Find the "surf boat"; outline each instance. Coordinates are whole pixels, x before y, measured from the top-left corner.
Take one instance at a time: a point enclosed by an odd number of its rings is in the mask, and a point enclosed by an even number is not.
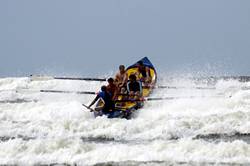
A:
[[[124,100],[124,95],[129,95],[127,94],[119,94],[116,101],[115,102],[115,110],[108,115],[107,114],[108,118],[124,118],[129,119],[131,118],[133,113],[140,108],[141,108],[145,105],[143,100],[137,101],[139,100],[127,100],[129,99]],[[138,72],[138,63],[142,61],[143,66],[147,67],[149,68],[150,76],[151,79],[150,84],[146,84],[142,82],[141,81],[142,89],[142,99],[149,96],[152,92],[156,83],[157,79],[157,74],[155,69],[153,65],[147,57],[145,57],[140,60],[134,64],[128,67],[127,66],[126,73],[128,74],[128,78],[131,74],[134,74],[138,73],[138,77],[140,77],[136,79],[140,80],[142,78],[142,74]],[[99,113],[104,104],[102,100],[100,99],[97,103],[94,112],[95,116],[101,116]]]

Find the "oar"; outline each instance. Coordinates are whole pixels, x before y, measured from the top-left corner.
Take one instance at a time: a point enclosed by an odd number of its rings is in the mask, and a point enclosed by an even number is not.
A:
[[[146,101],[161,100],[169,100],[178,99],[174,97],[163,97],[165,98],[162,97],[160,98],[151,98],[137,99],[129,99],[117,100],[114,102],[135,102]]]
[[[40,92],[55,93],[69,93],[82,94],[97,95],[98,93],[99,92],[84,91],[69,91],[55,90],[40,90],[36,91],[32,90],[32,92]],[[139,96],[135,94],[134,95],[126,94],[118,94],[116,95],[129,96]]]
[[[152,101],[167,100],[182,99],[187,99],[200,98],[209,97],[213,98],[218,97],[224,97],[222,96],[201,96],[203,97],[195,96],[188,96],[186,97],[162,97],[152,98],[136,99],[135,100],[131,99],[117,100],[114,102],[136,102],[140,101],[138,102],[143,101]]]
[[[32,81],[45,81],[54,79],[65,80],[75,80],[92,81],[96,81],[103,82],[108,80],[105,78],[90,78],[74,77],[62,77],[44,76],[30,75]],[[217,88],[212,87],[184,87],[170,86],[160,85],[158,86],[154,86],[154,88],[163,89],[205,89],[212,90]],[[153,88],[150,86],[144,86],[144,88]]]
[[[156,86],[153,88],[162,89],[193,89],[208,90],[216,90],[216,88],[214,87],[182,87],[174,86],[170,86],[158,85],[160,86]]]
[[[97,95],[98,93],[99,92],[84,91],[69,91],[55,90],[40,90],[36,91],[34,90],[30,90],[33,92],[40,92],[55,93],[69,93],[82,94]],[[134,94],[133,95],[127,94],[119,93],[116,95],[120,96],[118,95],[125,96],[138,96],[140,95]]]
[[[45,81],[54,79],[65,80],[77,80],[92,81],[105,81],[108,79],[104,78],[89,78],[85,77],[87,78],[77,77],[64,77],[44,76],[30,75],[31,80],[34,81]]]
[[[54,90],[40,90],[40,92],[56,93],[68,93],[83,94],[88,94],[95,95],[96,93],[97,92],[85,91],[68,91]]]
[[[90,112],[94,112],[94,109],[88,107],[87,105],[83,104],[82,104],[84,107],[90,110]]]
[[[107,79],[103,78],[87,78],[73,77],[54,77],[54,79],[70,80],[77,80],[92,81],[107,81]]]

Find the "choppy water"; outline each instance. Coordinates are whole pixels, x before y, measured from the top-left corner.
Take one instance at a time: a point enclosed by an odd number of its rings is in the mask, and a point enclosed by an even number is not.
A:
[[[0,83],[0,164],[34,165],[55,164],[90,165],[213,165],[250,165],[250,89],[250,82],[239,82],[235,80],[219,81],[215,84],[209,86],[206,81],[199,82],[186,79],[177,79],[169,81],[162,81],[158,84],[178,87],[182,87],[175,89],[156,89],[151,97],[182,97],[173,100],[159,101],[149,101],[132,120],[118,119],[108,119],[104,117],[94,118],[92,114],[81,105],[81,103],[89,104],[95,96],[88,95],[41,93],[35,90],[45,89],[79,91],[97,91],[103,83],[94,82],[62,80],[32,81],[28,78],[1,78]],[[216,89],[198,89],[193,87],[212,87]]]

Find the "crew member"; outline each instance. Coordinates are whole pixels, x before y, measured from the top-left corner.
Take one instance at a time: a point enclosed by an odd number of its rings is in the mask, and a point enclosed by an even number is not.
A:
[[[140,61],[137,63],[139,75],[138,77],[139,77],[141,82],[148,84],[151,83],[152,78],[151,80],[150,68],[144,65],[142,61]]]
[[[107,90],[107,87],[106,86],[102,86],[101,88],[101,92],[98,93],[96,97],[88,107],[89,108],[94,104],[95,104],[96,101],[101,98],[103,101],[104,102],[104,106],[101,111],[103,115],[104,114],[107,115],[111,113],[114,109],[114,104],[112,100],[111,95]]]
[[[137,75],[132,74],[129,76],[129,80],[127,84],[127,88],[129,95],[131,99],[139,99],[142,95],[142,86],[140,81],[137,81],[136,76]]]
[[[128,74],[126,72],[125,67],[124,65],[120,65],[119,67],[119,71],[116,75],[115,77],[115,81],[117,85],[120,90],[123,88],[121,87],[126,87],[126,84],[128,80]]]
[[[112,78],[110,78],[106,81],[108,81],[107,91],[111,94],[111,98],[114,102],[115,98],[116,100],[118,89],[116,85],[115,83],[114,85],[114,79]]]

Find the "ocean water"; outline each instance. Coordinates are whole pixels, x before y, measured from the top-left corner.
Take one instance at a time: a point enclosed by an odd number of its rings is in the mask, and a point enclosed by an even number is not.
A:
[[[171,88],[155,89],[151,97],[177,97],[171,100],[148,101],[143,108],[138,111],[131,120],[121,119],[107,119],[106,116],[94,118],[93,114],[83,107],[82,103],[89,104],[95,96],[91,95],[82,95],[71,93],[43,93],[38,90],[98,91],[103,82],[95,82],[64,80],[33,81],[29,77],[0,79],[0,164],[19,165],[144,165],[250,165],[250,82],[240,82],[236,80],[219,80],[211,84],[206,81],[199,81],[185,78],[163,79],[157,85],[167,85]]]

